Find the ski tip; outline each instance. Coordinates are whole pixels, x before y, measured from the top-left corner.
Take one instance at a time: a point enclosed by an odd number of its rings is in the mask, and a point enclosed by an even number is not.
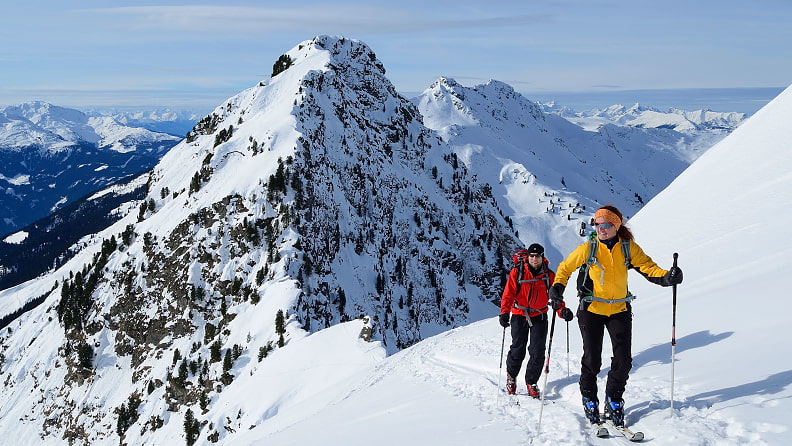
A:
[[[599,425],[593,424],[595,436],[601,438],[606,438],[610,436],[610,434],[607,428],[601,425]]]

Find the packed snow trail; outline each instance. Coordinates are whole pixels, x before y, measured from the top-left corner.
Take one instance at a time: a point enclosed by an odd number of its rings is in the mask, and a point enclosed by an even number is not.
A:
[[[579,355],[580,349],[576,326],[570,327],[570,356],[572,375],[567,377],[565,351],[552,352],[547,389],[540,389],[547,392],[541,431],[537,438],[540,401],[524,395],[518,395],[519,405],[512,404],[509,396],[497,388],[499,369],[501,329],[496,319],[488,319],[438,335],[388,358],[373,375],[372,384],[379,377],[396,374],[404,374],[427,383],[434,389],[440,389],[452,396],[473,402],[481,411],[493,420],[504,421],[527,442],[538,445],[578,444],[601,444],[605,441],[622,441],[611,427],[611,438],[601,439],[590,436],[590,426],[583,413],[578,386]],[[681,382],[674,418],[670,417],[669,402],[668,364],[635,364],[625,395],[626,404],[625,418],[627,426],[634,431],[645,431],[646,441],[656,445],[747,444],[763,444],[758,432],[753,432],[732,419],[723,419],[708,406],[696,407],[686,402],[684,393],[685,387]],[[603,354],[605,364],[599,378],[599,388],[604,390],[609,354],[607,338]],[[518,392],[525,393],[524,383],[518,378]],[[639,359],[646,356],[637,350],[633,356]],[[556,341],[565,341],[563,333]]]

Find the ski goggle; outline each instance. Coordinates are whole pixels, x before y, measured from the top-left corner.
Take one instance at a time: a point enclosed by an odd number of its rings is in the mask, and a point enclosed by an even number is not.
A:
[[[608,229],[613,227],[615,226],[611,223],[605,222],[603,223],[593,223],[592,226],[596,227],[594,228]]]

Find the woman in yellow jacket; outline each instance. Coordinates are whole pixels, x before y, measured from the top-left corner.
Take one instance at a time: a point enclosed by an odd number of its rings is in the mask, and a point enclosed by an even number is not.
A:
[[[682,272],[677,266],[668,271],[659,267],[640,247],[633,239],[633,235],[624,224],[621,212],[615,206],[604,206],[596,211],[593,224],[596,230],[596,240],[581,244],[559,264],[553,285],[549,294],[554,308],[563,306],[563,292],[573,272],[588,263],[587,276],[578,278],[578,289],[580,300],[577,317],[583,343],[581,374],[579,384],[586,416],[593,423],[600,424],[597,390],[597,376],[601,369],[604,331],[608,330],[613,352],[605,392],[606,397],[605,417],[610,419],[617,425],[623,425],[623,395],[632,365],[631,343],[632,337],[632,314],[630,302],[631,298],[627,288],[628,269],[633,268],[653,283],[663,286],[675,285],[682,282]],[[589,261],[591,243],[596,243],[596,255]]]

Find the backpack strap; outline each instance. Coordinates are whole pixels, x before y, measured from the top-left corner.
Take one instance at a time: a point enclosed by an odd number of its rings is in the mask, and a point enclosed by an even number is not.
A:
[[[544,310],[548,308],[548,306],[547,305],[541,308],[536,309],[524,306],[522,306],[514,302],[513,307],[515,308],[532,313],[540,313]]]
[[[627,296],[621,299],[606,299],[594,296],[590,294],[582,297],[581,301],[585,302],[589,302],[596,301],[611,304],[626,302],[628,303],[637,298],[628,291]]]
[[[585,263],[581,267],[581,271],[585,279],[588,275],[588,271],[592,264],[599,265],[601,270],[600,281],[600,285],[604,284],[604,269],[598,261],[596,256],[598,248],[599,242],[597,237],[596,232],[592,232],[589,236],[589,251],[588,256]]]
[[[546,306],[539,309],[534,309],[526,307],[519,305],[515,302],[512,307],[522,310],[527,313],[526,316],[526,321],[530,329],[533,327],[533,324],[530,319],[538,314],[542,314],[543,310],[549,307]]]
[[[514,267],[518,269],[517,280],[516,279],[517,287],[516,294],[519,294],[521,290],[521,284],[527,281],[523,280],[524,274],[525,263],[524,259],[520,259],[518,264]]]
[[[589,254],[585,264],[581,266],[581,273],[584,281],[588,274],[588,270],[592,264],[598,264],[602,271],[600,279],[601,283],[604,281],[604,269],[600,263],[596,260],[596,254],[598,247],[598,240],[596,232],[592,232],[589,237]],[[593,295],[592,290],[588,290],[581,286],[579,290],[579,294],[581,301],[589,303],[595,301],[611,304],[626,302],[628,303],[636,298],[628,291],[626,297],[619,299],[605,299]],[[620,243],[623,255],[625,259],[624,265],[629,269],[633,267],[631,264],[630,240],[622,239]]]
[[[625,259],[625,261],[624,265],[628,267],[628,269],[633,267],[631,264],[630,241],[631,240],[626,239],[622,239],[621,242],[621,246],[623,255]]]
[[[519,274],[517,283],[518,287],[523,283],[529,283],[543,281],[545,282],[546,288],[549,292],[550,286],[549,275],[547,272],[543,273],[543,277],[536,278],[523,280],[522,278],[523,274],[523,270],[521,269]],[[536,309],[521,305],[517,304],[516,299],[515,300],[512,307],[528,312],[528,321],[529,327],[532,326],[530,320],[531,314],[541,313],[549,307],[546,304],[544,307]],[[532,290],[529,290],[529,300],[530,296]],[[522,261],[520,266],[524,266]]]
[[[519,280],[518,278],[518,283],[527,283],[540,281],[544,281],[547,283],[548,281],[545,276],[541,278],[537,278],[524,280]]]

